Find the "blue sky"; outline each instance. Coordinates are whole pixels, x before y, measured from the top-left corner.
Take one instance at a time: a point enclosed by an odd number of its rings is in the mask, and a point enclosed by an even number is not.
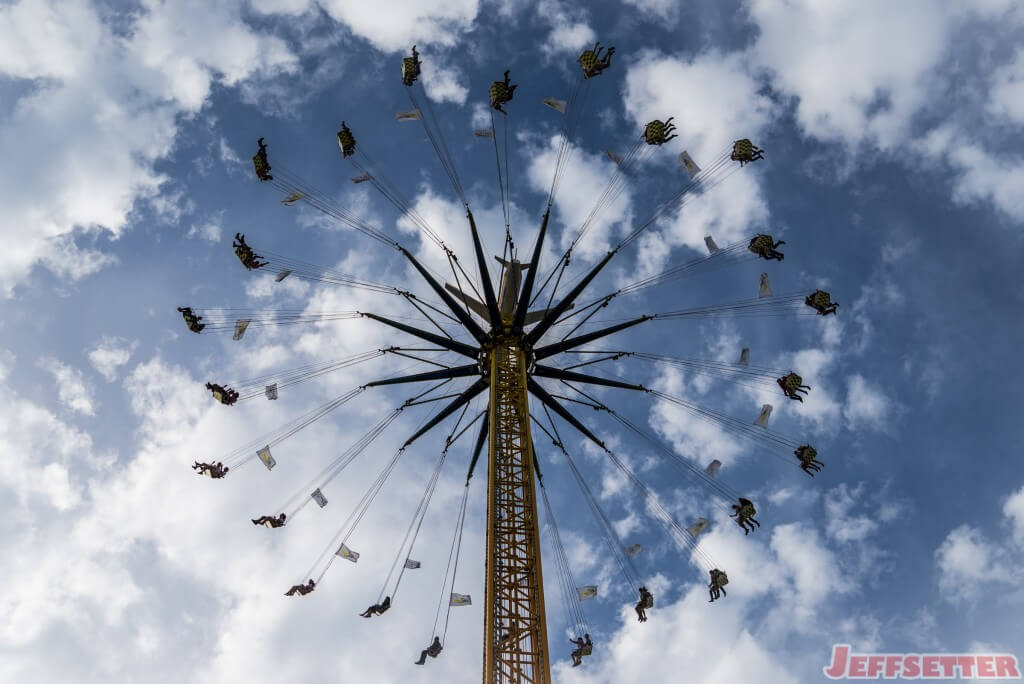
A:
[[[549,269],[614,170],[602,150],[624,150],[646,121],[674,116],[680,137],[650,154],[578,248],[570,273],[580,274],[685,180],[675,156],[685,148],[701,164],[745,136],[767,150],[766,157],[657,223],[597,280],[595,295],[702,254],[707,233],[723,246],[763,230],[786,239],[784,263],[754,261],[654,288],[610,306],[599,320],[750,298],[766,270],[777,294],[827,288],[842,305],[838,317],[651,322],[611,338],[601,346],[730,361],[746,346],[758,364],[796,369],[813,388],[805,404],[628,360],[603,368],[752,422],[761,403],[774,403],[773,428],[816,445],[826,469],[816,478],[663,405],[610,389],[599,396],[701,466],[720,457],[723,481],[758,500],[762,527],[749,538],[640,441],[590,410],[578,414],[632,465],[679,519],[711,518],[701,549],[731,576],[727,600],[709,606],[702,571],[674,546],[603,455],[574,437],[566,444],[623,535],[648,547],[636,564],[659,598],[648,624],[636,624],[628,593],[559,454],[541,447],[541,462],[576,579],[601,585],[601,597],[585,604],[597,649],[583,668],[569,669],[567,648],[553,647],[558,682],[696,681],[816,682],[835,642],[882,651],[1024,651],[1020,635],[1024,547],[1024,478],[1019,459],[1020,254],[1024,203],[1024,12],[1012,2],[748,2],[501,3],[464,0],[363,4],[305,0],[196,3],[34,2],[0,6],[0,97],[1,254],[0,259],[0,502],[5,508],[0,681],[254,682],[346,677],[377,681],[472,681],[480,670],[483,478],[474,481],[456,592],[473,594],[475,607],[454,609],[445,654],[421,669],[410,663],[428,643],[468,455],[468,438],[453,449],[415,549],[422,562],[389,615],[366,622],[355,615],[376,597],[446,433],[440,427],[406,455],[350,544],[364,555],[356,566],[334,564],[318,591],[302,600],[280,596],[317,556],[384,462],[427,414],[410,410],[326,491],[331,503],[272,533],[247,522],[278,504],[412,392],[374,390],[277,447],[273,473],[251,465],[220,482],[198,480],[187,465],[217,457],[356,385],[409,366],[405,359],[374,360],[284,392],[278,401],[216,406],[202,383],[252,377],[385,346],[400,338],[368,320],[250,331],[243,340],[187,333],[174,308],[181,305],[410,313],[399,299],[247,273],[229,248],[236,231],[259,248],[423,293],[425,286],[395,253],[302,205],[283,207],[276,190],[254,180],[249,160],[264,135],[272,163],[293,170],[442,270],[438,250],[366,184],[356,186],[333,138],[340,121],[467,264],[468,231],[463,213],[418,122],[396,123],[393,113],[411,108],[399,78],[400,59],[415,42],[424,60],[423,78],[485,240],[496,252],[504,232],[490,144],[477,138],[489,84],[508,68],[520,87],[510,107],[512,231],[522,257],[534,239],[550,181],[561,115],[539,103],[543,96],[567,99],[577,78],[576,56],[598,39],[617,48],[612,68],[593,81],[553,212]],[[567,638],[548,558],[550,639]]]

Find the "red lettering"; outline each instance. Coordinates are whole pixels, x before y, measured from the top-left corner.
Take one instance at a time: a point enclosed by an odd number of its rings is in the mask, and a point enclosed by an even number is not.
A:
[[[885,656],[885,667],[884,674],[885,678],[895,678],[899,675],[902,656],[898,654],[889,654]]]
[[[939,678],[939,663],[938,656],[930,654],[922,656],[922,678]]]
[[[991,678],[995,677],[994,656],[990,655],[977,655],[976,657],[978,673],[978,678]]]
[[[1020,679],[1021,675],[1016,657],[1012,655],[997,655],[995,658],[996,677],[1008,679]]]
[[[908,679],[915,679],[919,678],[921,673],[920,664],[921,656],[917,654],[908,654],[903,657],[902,668],[903,666],[903,678]]]
[[[943,673],[943,678],[951,679],[955,677],[955,666],[957,662],[957,657],[954,655],[941,655],[938,659],[942,667]]]
[[[974,678],[975,658],[973,655],[960,655],[956,657],[961,670],[961,678],[967,679],[968,678]]]
[[[832,660],[829,667],[823,669],[824,674],[831,679],[837,679],[845,676],[850,648],[850,646],[845,644],[835,644],[833,647]]]
[[[862,678],[866,677],[866,668],[867,656],[863,654],[855,654],[850,656],[849,663],[849,671],[848,676],[851,678],[857,677]]]
[[[881,671],[885,659],[885,655],[876,654],[872,654],[867,657],[867,670],[866,674],[868,678],[877,678]]]

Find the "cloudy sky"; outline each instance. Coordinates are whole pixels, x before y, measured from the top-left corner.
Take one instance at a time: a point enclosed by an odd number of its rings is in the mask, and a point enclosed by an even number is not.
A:
[[[276,447],[273,473],[253,463],[220,481],[199,480],[188,465],[216,459],[365,381],[417,365],[386,356],[230,409],[212,402],[203,382],[245,379],[410,341],[366,320],[251,330],[242,341],[185,330],[177,305],[419,315],[398,298],[245,272],[231,251],[231,237],[240,230],[259,248],[423,294],[425,287],[393,251],[254,180],[249,159],[264,135],[273,163],[301,176],[441,270],[438,249],[367,184],[355,185],[333,139],[341,119],[425,220],[468,261],[465,215],[419,123],[396,123],[394,113],[411,107],[399,78],[400,57],[416,42],[424,59],[423,83],[489,248],[500,249],[504,228],[491,144],[471,134],[487,117],[486,89],[507,68],[520,86],[509,109],[511,231],[523,253],[534,240],[555,162],[562,115],[539,103],[544,96],[567,99],[578,80],[577,54],[597,40],[617,48],[612,68],[591,83],[553,213],[549,269],[615,170],[603,150],[625,151],[648,120],[675,116],[678,138],[644,156],[573,255],[570,278],[597,260],[686,180],[675,158],[685,148],[701,164],[745,136],[767,150],[766,158],[665,216],[619,255],[594,287],[601,292],[703,254],[705,234],[723,245],[764,230],[786,240],[785,262],[748,262],[615,301],[602,319],[748,299],[766,270],[777,294],[827,288],[841,304],[838,317],[655,321],[610,339],[605,347],[729,361],[745,346],[759,365],[796,369],[813,389],[804,403],[627,359],[602,369],[752,422],[762,402],[774,403],[773,428],[816,446],[826,469],[812,480],[795,466],[664,405],[609,389],[601,397],[699,466],[719,457],[722,481],[757,500],[762,528],[746,539],[713,502],[642,442],[592,410],[579,415],[634,467],[678,519],[711,518],[701,549],[731,576],[726,600],[709,605],[702,570],[677,548],[606,458],[573,435],[566,443],[623,538],[646,545],[636,566],[658,596],[649,623],[636,623],[630,594],[561,456],[538,440],[542,467],[574,574],[602,594],[584,605],[597,648],[582,668],[569,669],[567,635],[550,560],[548,622],[557,680],[575,682],[692,681],[816,682],[835,642],[888,652],[999,650],[1023,654],[1024,472],[1020,465],[1021,228],[1024,218],[1024,8],[1011,1],[628,0],[624,2],[237,0],[221,1],[24,0],[0,4],[0,439],[1,571],[0,682],[474,681],[480,668],[483,583],[483,477],[473,479],[456,591],[472,594],[475,606],[453,609],[444,655],[419,669],[411,662],[430,641],[469,454],[469,437],[452,447],[414,550],[424,567],[407,574],[392,612],[368,622],[356,614],[377,598],[450,426],[436,429],[404,456],[349,542],[363,555],[358,564],[336,563],[311,597],[286,599],[402,441],[427,417],[430,406],[409,409],[326,491],[328,507],[309,507],[284,530],[255,529],[248,518],[271,512],[412,392],[372,390]]]

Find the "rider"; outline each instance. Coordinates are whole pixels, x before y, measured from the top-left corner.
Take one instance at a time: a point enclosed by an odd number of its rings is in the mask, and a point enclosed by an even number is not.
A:
[[[381,604],[374,604],[369,607],[362,613],[360,615],[365,618],[369,618],[376,614],[377,615],[381,615],[389,609],[391,605],[391,599],[388,595]]]
[[[271,528],[278,528],[284,526],[286,522],[286,513],[282,513],[277,516],[262,516],[257,519],[252,519],[253,524],[258,526],[261,525],[265,525]]]
[[[742,497],[738,499],[738,504],[733,504],[732,507],[734,513],[730,514],[730,517],[736,518],[736,522],[744,529],[746,535],[753,531],[755,526],[759,527],[760,523],[753,518],[756,513],[753,503],[749,500]]]
[[[264,261],[260,263],[259,259],[264,258],[259,255],[255,254],[251,247],[246,244],[244,235],[240,233],[236,233],[233,244],[234,249],[236,254],[245,267],[249,270],[257,269],[267,265],[269,262]]]
[[[212,392],[213,396],[224,405],[230,406],[237,402],[239,397],[239,393],[233,389],[224,387],[214,383],[206,383],[205,387]]]
[[[570,643],[574,644],[576,647],[571,653],[571,657],[573,661],[573,667],[579,666],[582,662],[582,651],[586,641],[582,638],[570,639]]]
[[[273,180],[273,176],[269,173],[271,169],[267,156],[267,145],[263,142],[264,138],[260,137],[258,141],[259,148],[257,153],[253,158],[254,169],[257,176],[260,181]]]
[[[425,650],[421,651],[420,659],[413,664],[422,665],[426,662],[426,657],[429,656],[434,658],[438,657],[442,650],[442,646],[439,637],[435,636],[432,643]]]
[[[510,83],[510,70],[504,72],[504,81],[494,81],[490,89],[490,96],[492,108],[504,114],[508,114],[502,106],[502,105],[512,100],[515,91],[518,85]]]
[[[777,251],[777,247],[787,243],[781,240],[775,241],[770,234],[757,234],[750,242],[747,249],[760,257],[767,260],[784,260],[784,253]]]
[[[199,323],[204,318],[201,316],[197,316],[190,307],[178,307],[177,310],[182,314],[188,328],[191,331],[198,334],[205,328],[205,324]]]
[[[311,577],[306,584],[293,585],[285,594],[286,596],[301,595],[305,595],[313,591],[316,585],[315,581]]]
[[[647,621],[645,609],[653,606],[653,595],[644,585],[639,588],[640,599],[636,605],[635,609],[638,615],[638,621],[643,622]]]
[[[727,595],[722,582],[725,573],[724,573],[716,568],[709,571],[711,581],[709,585],[710,595],[710,602]]]
[[[203,463],[196,461],[192,467],[199,475],[207,475],[214,479],[219,479],[224,477],[230,469],[224,466],[222,462],[217,462],[213,464]]]
[[[800,467],[808,474],[813,477],[816,472],[820,472],[824,464],[816,459],[817,455],[817,451],[809,444],[799,446],[793,453],[800,461]]]
[[[835,316],[839,303],[831,301],[829,292],[821,290],[816,290],[805,299],[805,304],[810,307],[815,309],[819,315],[825,316],[831,314]]]

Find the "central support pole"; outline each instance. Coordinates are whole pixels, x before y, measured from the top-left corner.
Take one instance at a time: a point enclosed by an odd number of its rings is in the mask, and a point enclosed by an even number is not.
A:
[[[485,607],[484,684],[529,683],[550,684],[550,677],[533,459],[531,445],[525,355],[517,339],[497,343],[490,354],[490,390],[486,592]]]

